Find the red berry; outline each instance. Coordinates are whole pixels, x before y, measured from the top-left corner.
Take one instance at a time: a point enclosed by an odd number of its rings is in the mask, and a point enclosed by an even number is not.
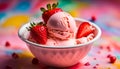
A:
[[[32,60],[32,64],[36,64],[35,65],[39,63],[39,60],[37,58],[33,58]]]
[[[84,22],[79,26],[76,37],[77,38],[85,37],[91,33],[93,33],[94,30],[93,29],[91,25],[87,22]]]
[[[92,16],[90,21],[95,22],[96,21],[96,17],[94,16]]]
[[[110,62],[110,63],[114,63],[116,61],[116,57],[115,56],[111,56],[110,58],[109,56]]]
[[[11,45],[10,42],[6,41],[5,46],[8,47]]]
[[[12,57],[15,59],[19,58],[18,54],[14,52],[13,54],[12,52]]]
[[[116,57],[111,55],[112,54],[108,54],[107,57],[107,59],[108,57],[110,61],[108,62],[113,63],[116,61]]]

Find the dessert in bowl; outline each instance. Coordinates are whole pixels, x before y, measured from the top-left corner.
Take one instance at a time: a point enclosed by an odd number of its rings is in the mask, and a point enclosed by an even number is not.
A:
[[[51,14],[51,10],[46,12],[46,10],[43,15],[43,20],[34,21],[34,23],[30,23],[30,22],[20,27],[18,34],[22,41],[26,42],[26,43],[31,52],[39,61],[39,62],[49,66],[60,67],[66,67],[71,66],[75,64],[85,57],[88,53],[90,50],[92,45],[96,40],[100,38],[101,34],[101,31],[99,27],[95,24],[89,21],[79,18],[71,18],[73,17],[69,14],[65,12],[64,12],[57,8],[57,11],[56,8],[54,12],[53,9]],[[47,7],[49,6],[48,4]],[[49,12],[49,16],[48,14]],[[42,9],[43,11],[43,8]]]

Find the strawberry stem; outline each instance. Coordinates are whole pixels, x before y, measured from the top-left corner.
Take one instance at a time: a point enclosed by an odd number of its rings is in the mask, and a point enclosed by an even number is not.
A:
[[[56,4],[54,2],[52,5],[52,9],[56,8]]]
[[[31,27],[35,26],[33,24],[33,23],[30,23]]]
[[[56,5],[56,7],[60,4],[57,2]]]
[[[51,10],[51,5],[49,4],[47,4],[47,9],[50,10]]]
[[[26,27],[26,28],[29,32],[31,28],[36,25],[34,22],[29,24],[31,25],[28,27]]]
[[[33,21],[33,25],[37,25],[34,23]]]
[[[31,28],[35,26],[35,25],[39,25],[46,26],[46,24],[42,22],[40,22],[37,24],[34,22],[29,24],[31,25],[30,26],[25,28],[29,31],[31,30],[29,29],[33,29]]]
[[[46,24],[42,22],[37,23],[40,25],[46,26]]]
[[[52,4],[52,9],[56,8],[58,5],[58,1],[55,5],[55,3]]]
[[[46,12],[45,11],[53,9],[57,7],[58,5],[58,1],[57,3],[53,3],[51,7],[51,4],[47,4],[46,8],[47,6],[47,9],[46,9],[42,7],[40,9],[42,12]]]
[[[32,27],[29,27],[30,30]]]

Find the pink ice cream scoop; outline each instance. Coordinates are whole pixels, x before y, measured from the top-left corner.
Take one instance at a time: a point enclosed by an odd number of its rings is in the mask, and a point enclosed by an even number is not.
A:
[[[64,40],[72,38],[74,38],[74,37],[76,33],[77,28],[76,25],[75,21],[71,15],[65,12],[59,12],[54,14],[49,18],[49,19],[47,23],[48,32],[50,36],[58,39]]]

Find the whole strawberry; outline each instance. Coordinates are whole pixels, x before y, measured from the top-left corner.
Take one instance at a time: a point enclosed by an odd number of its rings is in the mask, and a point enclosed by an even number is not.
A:
[[[63,10],[61,8],[57,8],[58,4],[58,3],[55,4],[54,2],[51,6],[51,4],[47,4],[47,9],[43,8],[40,8],[42,12],[43,12],[42,17],[45,23],[47,23],[47,22],[50,17],[51,16],[56,13],[58,12],[62,12]]]
[[[30,35],[33,40],[40,44],[46,44],[47,40],[47,30],[46,26],[44,26],[42,22],[41,22],[37,24],[33,23],[29,23],[31,24],[31,27],[27,28],[30,32]]]

